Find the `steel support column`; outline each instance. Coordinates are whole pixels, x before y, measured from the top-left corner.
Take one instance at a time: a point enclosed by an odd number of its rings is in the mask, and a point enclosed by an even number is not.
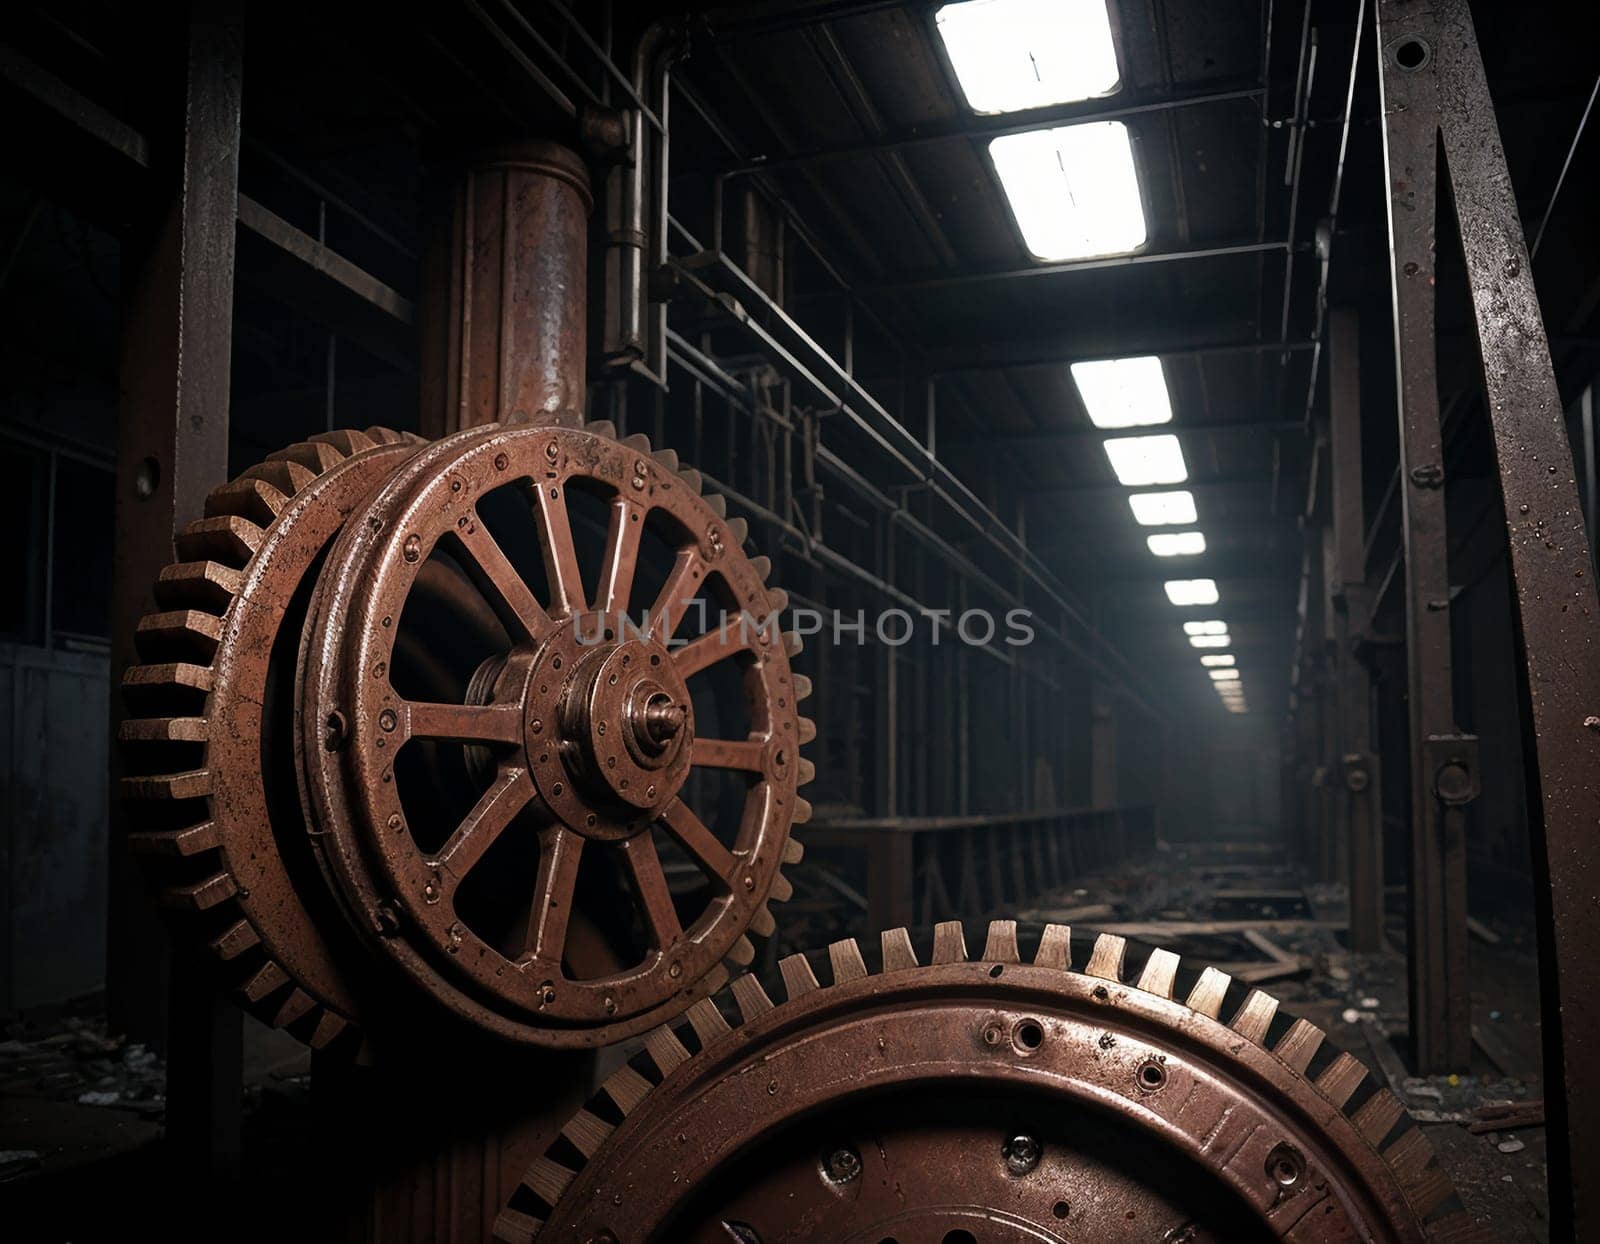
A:
[[[1520,632],[1530,789],[1539,793],[1529,812],[1538,902],[1545,1067],[1549,1088],[1552,1233],[1556,1238],[1587,1238],[1600,1229],[1600,1188],[1591,1176],[1600,1166],[1600,992],[1593,987],[1594,957],[1600,945],[1600,834],[1600,728],[1600,609],[1560,402],[1524,237],[1466,0],[1437,0],[1430,6],[1383,0],[1378,4],[1382,97],[1396,284],[1430,291],[1395,301],[1403,365],[1416,369],[1419,356],[1432,385],[1432,249],[1424,232],[1432,222],[1440,135],[1452,183],[1507,519]],[[1402,379],[1403,398],[1434,403],[1431,387],[1415,395]],[[1421,265],[1414,278],[1404,265]]]
[[[175,36],[174,84],[152,141],[152,170],[158,188],[151,215],[124,251],[125,306],[120,365],[121,391],[115,483],[116,540],[112,592],[112,675],[115,683],[137,658],[133,641],[139,619],[156,608],[151,589],[162,567],[175,560],[176,529],[201,516],[207,492],[227,479],[229,407],[240,140],[242,4],[196,4],[176,28],[158,22],[159,37]],[[178,1156],[177,1167],[198,1175],[201,1187],[236,1174],[239,1155],[242,1026],[240,1012],[213,992],[205,967],[184,955],[172,960],[165,937],[121,840],[124,828],[114,784],[108,918],[107,1011],[113,1029],[163,1047],[168,1057],[167,1139]],[[113,695],[113,730],[119,729],[123,708]]]
[[[1329,621],[1333,639],[1334,689],[1337,705],[1336,740],[1343,834],[1349,850],[1340,867],[1348,869],[1350,948],[1366,954],[1382,950],[1384,921],[1382,827],[1378,761],[1371,744],[1369,674],[1355,654],[1364,637],[1370,606],[1365,569],[1365,520],[1363,495],[1358,315],[1352,308],[1333,309],[1329,318],[1329,356],[1330,453],[1333,548],[1330,579],[1333,589]]]

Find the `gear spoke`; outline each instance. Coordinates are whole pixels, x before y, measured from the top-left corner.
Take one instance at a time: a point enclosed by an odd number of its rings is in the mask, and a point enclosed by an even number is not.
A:
[[[738,632],[741,628],[737,626],[731,630],[721,624],[702,636],[673,651],[672,658],[681,677],[686,679],[727,658],[747,649],[749,645]]]
[[[540,856],[529,920],[525,955],[533,960],[559,964],[563,955],[581,855],[584,842],[583,837],[560,825],[550,825],[540,833]]]
[[[431,862],[432,867],[450,873],[458,883],[466,876],[532,798],[533,785],[525,769],[515,769],[502,774],[479,799]]]
[[[737,860],[682,799],[675,799],[662,813],[660,821],[685,850],[689,852],[707,872],[731,886],[731,877],[737,866]]]
[[[668,577],[650,611],[647,632],[650,638],[658,643],[667,644],[698,594],[704,576],[704,562],[696,548],[687,548],[679,551]]]
[[[616,845],[624,860],[635,896],[643,911],[656,949],[664,949],[683,933],[651,832],[647,830]]]
[[[404,737],[515,745],[523,741],[523,721],[521,708],[518,704],[467,705],[421,702],[403,702],[399,715]]]
[[[702,737],[694,739],[692,763],[697,766],[749,771],[758,773],[762,772],[766,745],[764,740],[736,741]]]
[[[626,612],[635,575],[642,528],[640,509],[620,496],[611,504],[607,541],[595,608],[613,624]]]
[[[539,516],[539,536],[552,596],[551,611],[566,616],[586,608],[587,597],[584,590],[564,495],[561,486],[546,482],[536,488]]]
[[[455,529],[455,533],[471,562],[481,574],[478,584],[509,633],[522,635],[535,643],[551,630],[554,624],[549,614],[537,601],[480,518],[476,517],[472,521]]]

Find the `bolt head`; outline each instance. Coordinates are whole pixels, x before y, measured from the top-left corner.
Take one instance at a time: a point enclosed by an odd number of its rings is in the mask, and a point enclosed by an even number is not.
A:
[[[825,1163],[825,1170],[829,1179],[837,1183],[851,1182],[861,1174],[862,1164],[860,1156],[854,1149],[847,1146],[842,1146],[830,1151]]]
[[[1037,1139],[1030,1135],[1019,1133],[1009,1138],[1001,1148],[1008,1170],[1015,1174],[1020,1175],[1030,1173],[1038,1164],[1042,1155],[1042,1148]]]

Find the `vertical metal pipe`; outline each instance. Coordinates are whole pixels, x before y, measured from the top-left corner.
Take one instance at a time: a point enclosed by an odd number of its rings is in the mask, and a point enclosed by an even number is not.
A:
[[[586,165],[573,151],[550,142],[528,141],[494,149],[476,157],[452,179],[446,212],[425,260],[424,295],[420,309],[422,428],[430,437],[491,422],[541,422],[576,426],[584,418],[586,362],[587,218],[592,205]]]

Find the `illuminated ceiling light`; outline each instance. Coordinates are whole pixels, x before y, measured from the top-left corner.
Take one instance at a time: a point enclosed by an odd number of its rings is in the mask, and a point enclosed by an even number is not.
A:
[[[978,113],[1000,113],[1103,96],[1119,89],[1120,75],[1106,0],[971,0],[943,5],[934,17],[952,67],[969,106]]]
[[[1200,658],[1203,666],[1212,667],[1230,667],[1236,665],[1234,654],[1228,653],[1226,654],[1206,654]]]
[[[1137,523],[1148,526],[1192,524],[1197,521],[1197,514],[1192,493],[1186,490],[1164,492],[1133,494],[1127,497]]]
[[[1171,603],[1178,606],[1210,605],[1218,602],[1219,595],[1215,580],[1207,578],[1197,579],[1169,580],[1164,583],[1164,589]]]
[[[1183,482],[1187,477],[1187,470],[1180,443],[1176,435],[1159,435],[1108,439],[1104,446],[1110,464],[1120,483],[1126,486],[1140,486]]]
[[[1231,645],[1231,637],[1225,633],[1220,635],[1191,635],[1188,640],[1194,648],[1225,648]]]
[[[1183,623],[1184,632],[1189,635],[1226,635],[1228,630],[1226,622],[1219,620],[1190,620]]]
[[[1114,121],[1082,124],[1001,136],[990,142],[990,155],[1025,244],[1033,256],[1042,261],[1058,261],[1131,252],[1146,243],[1148,232],[1128,131],[1123,123]]]
[[[1240,677],[1239,671],[1235,669],[1213,669],[1207,671],[1211,679],[1215,682],[1237,681]]]
[[[1241,703],[1229,703],[1225,705],[1229,712],[1236,713],[1244,713],[1248,711],[1247,707]]]
[[[1090,421],[1098,428],[1123,428],[1170,423],[1172,412],[1167,384],[1160,359],[1153,356],[1072,363],[1070,371]]]
[[[1196,555],[1204,552],[1206,547],[1204,535],[1198,531],[1176,533],[1162,533],[1152,534],[1147,537],[1147,543],[1151,552],[1157,556],[1163,557]]]

